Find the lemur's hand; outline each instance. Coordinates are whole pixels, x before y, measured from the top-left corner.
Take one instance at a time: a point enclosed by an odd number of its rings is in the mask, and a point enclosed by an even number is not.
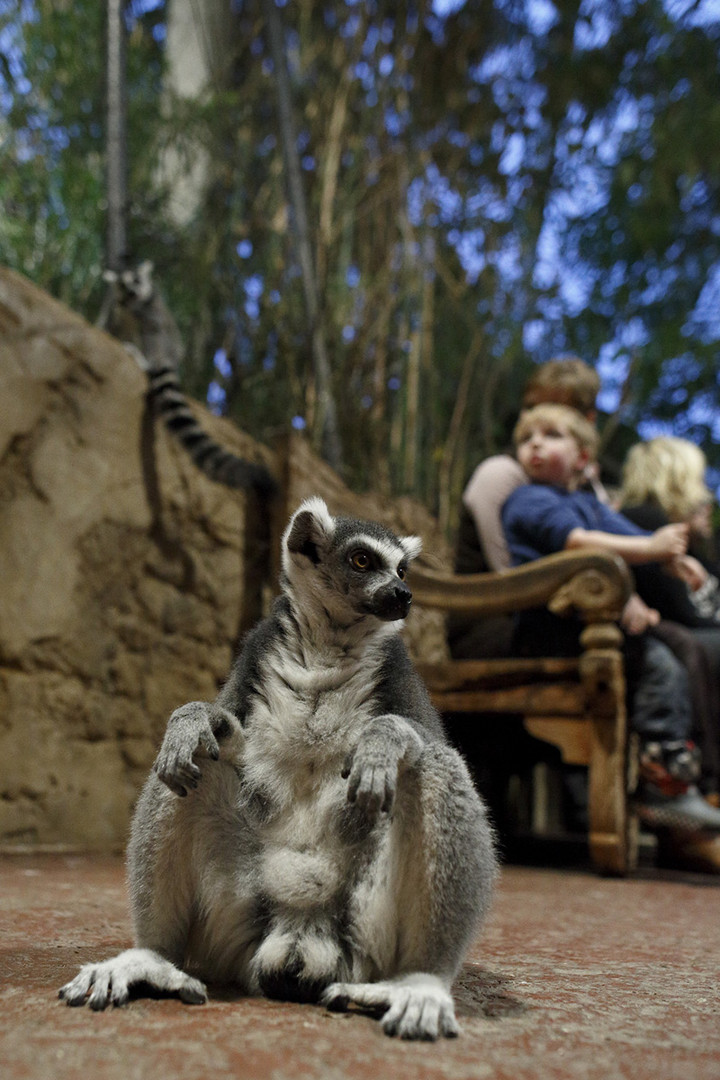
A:
[[[189,702],[173,712],[169,721],[160,751],[153,765],[153,772],[178,796],[186,796],[189,790],[196,789],[202,774],[194,759],[205,757],[218,761],[221,751],[220,743],[243,732],[240,723],[236,717],[226,709],[204,702]]]
[[[420,738],[408,722],[401,717],[388,714],[375,719],[363,733],[355,750],[348,755],[342,773],[343,778],[348,778],[347,799],[353,804],[372,821],[381,813],[389,813],[394,803],[400,765],[416,760],[419,755],[422,745]]]
[[[347,794],[348,801],[355,804],[361,812],[371,819],[375,819],[379,813],[389,813],[393,804],[397,787],[398,767],[398,757],[377,751],[361,744],[352,755],[349,755],[341,775],[349,780]]]

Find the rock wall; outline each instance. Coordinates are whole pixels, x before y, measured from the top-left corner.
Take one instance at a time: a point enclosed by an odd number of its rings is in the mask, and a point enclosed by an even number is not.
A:
[[[236,644],[267,603],[278,561],[271,557],[269,514],[254,498],[222,487],[204,477],[146,409],[146,377],[118,343],[15,274],[0,268],[0,848],[34,847],[110,850],[124,847],[132,807],[159,745],[169,713],[187,700],[212,698],[229,669]],[[355,496],[299,441],[294,451],[305,467],[295,471],[282,513],[307,494],[321,492],[333,511],[382,518],[402,531],[419,532],[441,563],[448,551],[431,517],[410,500],[386,502]],[[279,473],[280,458],[197,405],[203,422],[226,447]],[[430,658],[444,649],[443,628],[436,615],[417,612],[408,626],[411,652]]]
[[[0,270],[0,843],[112,849],[124,845],[130,809],[155,754],[169,711],[187,700],[213,697],[230,664],[233,648],[244,626],[260,614],[258,590],[247,588],[248,572],[264,554],[253,543],[251,499],[206,480],[160,426],[153,424],[145,405],[146,378],[122,347],[14,274]],[[204,418],[231,449],[257,460],[269,454],[208,413]]]

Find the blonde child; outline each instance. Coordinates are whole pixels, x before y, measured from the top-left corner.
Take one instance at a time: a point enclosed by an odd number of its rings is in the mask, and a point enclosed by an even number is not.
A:
[[[631,448],[624,463],[619,502],[623,514],[642,527],[652,529],[668,522],[686,522],[689,529],[689,552],[697,558],[688,560],[684,580],[690,591],[684,593],[679,585],[670,590],[666,599],[667,611],[665,617],[693,626],[720,626],[720,586],[716,573],[712,515],[713,497],[705,481],[707,462],[702,449],[688,440],[673,436],[661,436],[637,444]]]

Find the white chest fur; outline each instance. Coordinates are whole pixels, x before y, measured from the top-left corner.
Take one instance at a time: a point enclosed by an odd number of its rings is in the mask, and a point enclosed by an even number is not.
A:
[[[375,695],[379,657],[365,654],[361,661],[353,658],[303,655],[301,659],[280,643],[272,647],[265,661],[261,691],[255,698],[246,720],[246,736],[242,767],[244,785],[261,794],[270,812],[261,829],[265,845],[283,854],[338,851],[343,846],[338,833],[339,822],[347,803],[347,781],[341,776],[345,760],[355,747],[363,730],[378,710]]]
[[[355,746],[364,727],[376,711],[374,699],[377,671],[376,664],[351,659],[334,663],[321,662],[312,656],[306,664],[299,661],[278,645],[268,657],[262,687],[247,718],[245,766],[253,779],[267,779],[278,772],[285,782],[292,781],[302,787],[307,774],[323,774],[329,767],[334,769]]]

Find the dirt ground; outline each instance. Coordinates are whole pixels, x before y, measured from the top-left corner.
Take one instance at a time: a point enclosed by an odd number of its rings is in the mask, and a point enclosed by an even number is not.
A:
[[[319,1007],[245,998],[225,991],[212,991],[207,1006],[186,1006],[175,1000],[135,1000],[123,1008],[96,1014],[85,1008],[70,1009],[57,999],[57,990],[83,962],[106,957],[130,944],[130,929],[121,858],[47,855],[0,856],[0,1072],[5,1080],[76,1080],[84,1076],[112,1080],[233,1078],[237,1080],[478,1080],[574,1080],[581,1077],[602,1080],[719,1080],[720,1068],[720,882],[710,877],[642,871],[628,880],[603,879],[581,869],[505,867],[491,919],[472,950],[455,987],[462,1036],[434,1044],[402,1043],[384,1036],[378,1023],[367,1015],[329,1013]]]

